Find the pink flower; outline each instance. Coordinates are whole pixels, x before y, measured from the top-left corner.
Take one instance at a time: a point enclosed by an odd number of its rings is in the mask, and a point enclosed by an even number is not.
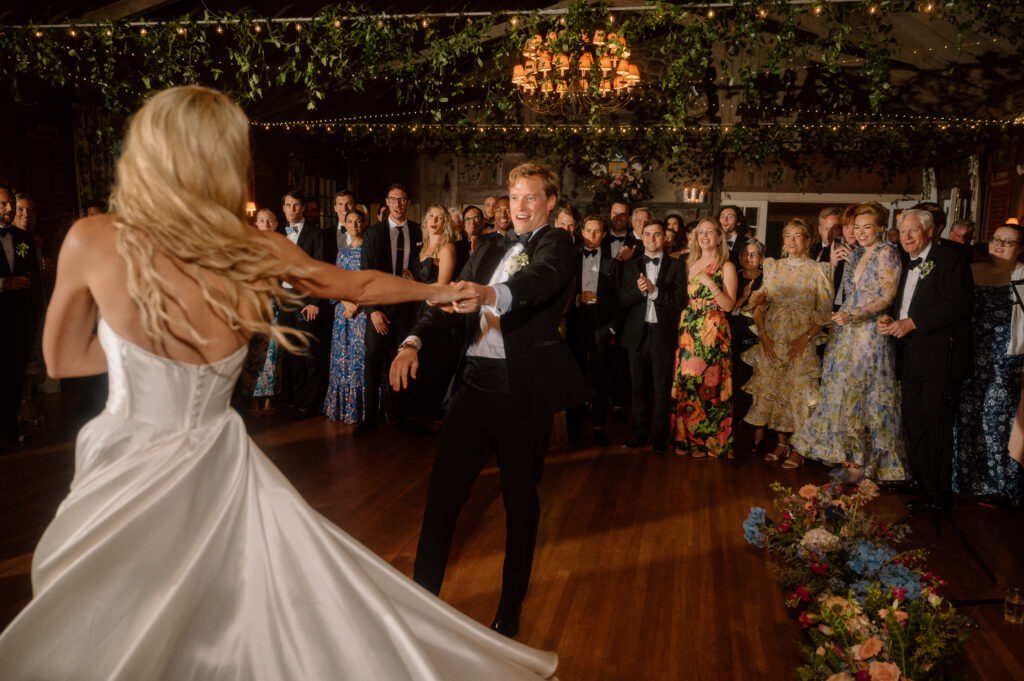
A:
[[[875,636],[871,636],[860,644],[852,647],[851,652],[856,659],[864,661],[877,655],[882,650],[882,642]]]
[[[806,484],[799,489],[798,494],[802,497],[808,499],[814,498],[816,496],[818,488],[814,485],[810,484]]]
[[[721,366],[716,364],[708,368],[704,375],[704,385],[711,387],[717,386],[721,383],[722,373]]]
[[[891,662],[884,662],[874,661],[869,664],[868,670],[870,675],[870,681],[899,681],[901,673],[899,666]]]
[[[902,603],[904,601],[907,592],[906,589],[900,588],[894,588],[893,592],[894,598],[898,601]]]
[[[801,600],[805,602],[809,601],[812,595],[812,592],[803,586],[800,586],[796,588],[795,594],[800,597]]]
[[[726,444],[731,432],[731,427],[732,417],[727,417],[720,422],[717,438],[718,444],[723,446]]]
[[[792,523],[783,521],[777,524],[776,528],[779,533],[785,533],[789,532],[792,528]]]
[[[810,615],[805,611],[800,614],[798,621],[802,624],[804,628],[811,628],[814,624],[814,616]]]
[[[814,574],[824,574],[828,572],[829,568],[827,564],[821,563],[815,563],[810,565],[810,568]]]
[[[782,519],[785,520],[793,520],[794,518],[793,514],[791,512],[787,510],[782,513]]]
[[[818,646],[815,651],[815,654],[819,656],[825,656],[825,651],[824,647],[820,646]]]
[[[681,361],[679,364],[679,371],[682,376],[693,376],[691,377],[701,376],[707,367],[706,362],[701,358],[697,356],[694,356],[689,359]]]

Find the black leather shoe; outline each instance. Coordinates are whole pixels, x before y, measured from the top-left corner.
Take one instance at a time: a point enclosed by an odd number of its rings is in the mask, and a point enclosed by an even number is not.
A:
[[[520,609],[516,608],[515,610],[500,608],[489,628],[509,638],[514,638],[517,634],[519,630],[520,614]]]
[[[656,440],[652,446],[653,451],[658,453],[667,451],[668,447],[667,441],[663,440]]]
[[[633,449],[641,448],[646,446],[646,441],[631,437],[622,444],[622,448]]]
[[[377,428],[377,423],[366,421],[364,421],[358,424],[353,431],[353,437],[360,437],[368,434]]]
[[[608,446],[609,442],[606,432],[603,428],[595,428],[593,431],[593,439],[595,444],[602,447]]]

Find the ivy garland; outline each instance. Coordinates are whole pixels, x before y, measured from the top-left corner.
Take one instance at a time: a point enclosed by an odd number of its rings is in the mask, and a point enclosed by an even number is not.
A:
[[[329,5],[310,21],[282,23],[252,14],[210,13],[143,25],[119,21],[75,27],[0,26],[0,72],[17,96],[19,82],[32,77],[95,101],[117,119],[137,107],[145,92],[184,83],[204,83],[224,89],[249,109],[273,94],[302,92],[311,111],[333,96],[390,87],[397,107],[418,110],[421,123],[444,124],[386,136],[338,128],[331,138],[348,158],[387,149],[449,150],[472,156],[492,155],[514,147],[581,168],[622,148],[665,165],[676,175],[706,171],[706,158],[720,157],[728,164],[739,159],[756,166],[798,164],[801,153],[824,153],[839,167],[870,165],[880,157],[901,167],[923,166],[945,157],[951,148],[967,151],[998,143],[1009,133],[1006,121],[955,127],[938,136],[933,123],[865,126],[866,114],[883,114],[891,96],[889,65],[900,53],[891,17],[922,10],[924,3],[908,1],[790,3],[783,0],[737,1],[726,10],[662,2],[650,4],[650,11],[612,14],[607,5],[575,1],[559,16],[534,12],[496,12],[485,17],[433,18],[427,15],[399,18],[369,12],[355,5]],[[558,29],[560,46],[573,54],[595,27],[618,31],[631,45],[656,44],[665,70],[649,86],[658,102],[611,126],[594,106],[578,124],[597,134],[572,134],[569,126],[538,134],[522,128],[524,112],[509,80],[510,64],[529,36]],[[815,63],[820,106],[811,125],[765,125],[760,121],[693,132],[693,98],[716,77],[739,95],[743,104],[755,105],[795,92],[795,70]],[[997,3],[950,1],[932,7],[928,17],[956,28],[961,52],[964,33],[976,33],[1008,41],[1019,51],[1024,41],[1024,0],[1007,0]],[[451,111],[452,102],[482,101],[472,113]],[[844,62],[851,53],[859,57],[859,69],[849,68]],[[117,121],[101,133],[113,140]],[[678,126],[676,135],[652,125]]]

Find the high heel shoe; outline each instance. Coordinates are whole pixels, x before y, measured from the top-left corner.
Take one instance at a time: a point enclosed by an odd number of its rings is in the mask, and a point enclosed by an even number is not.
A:
[[[774,462],[786,456],[789,448],[785,445],[780,444],[776,444],[775,448],[770,452],[764,455],[764,461],[769,462]]]
[[[790,470],[798,468],[802,465],[805,459],[795,450],[790,446],[786,446],[787,454],[781,465],[782,468]]]

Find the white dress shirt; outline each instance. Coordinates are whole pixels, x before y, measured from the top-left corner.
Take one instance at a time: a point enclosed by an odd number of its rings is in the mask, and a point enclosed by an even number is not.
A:
[[[304,226],[304,221],[298,223],[287,225],[295,229],[290,234],[288,229],[286,227],[286,238],[292,243],[297,245],[301,232]],[[283,288],[293,289],[293,286],[286,281],[282,280],[281,284]]]
[[[656,284],[661,267],[664,263],[665,254],[662,252],[649,257],[658,259],[657,264],[650,262],[645,262],[645,275],[655,286],[654,290],[645,294],[647,298],[647,307],[645,317],[645,322],[650,323],[658,323],[658,318],[654,302],[658,296],[658,289]],[[644,257],[648,257],[646,253]]]
[[[395,264],[397,259],[397,252],[398,234],[400,228],[404,238],[403,245],[404,255],[400,270],[408,269],[410,260],[410,254],[414,245],[411,242],[408,221],[400,224],[395,222],[389,215],[388,219],[390,240],[391,246],[392,264]]]
[[[336,228],[336,238],[337,250],[340,251],[350,244],[350,237],[343,223],[339,222]]]
[[[612,233],[610,237],[609,247],[610,245],[610,256],[615,259],[625,244],[625,233],[622,234],[623,239],[617,239],[620,235]]]
[[[601,261],[601,247],[594,249],[585,249],[582,260],[581,287],[581,291],[586,292],[591,292],[596,296],[598,288],[599,277]],[[595,250],[594,254],[589,256],[585,253],[590,250]]]
[[[908,319],[909,315],[909,308],[918,284],[922,278],[920,274],[919,265],[917,267],[908,269],[898,320]],[[921,259],[921,265],[926,261],[932,245],[930,241],[927,246],[916,256]]]

